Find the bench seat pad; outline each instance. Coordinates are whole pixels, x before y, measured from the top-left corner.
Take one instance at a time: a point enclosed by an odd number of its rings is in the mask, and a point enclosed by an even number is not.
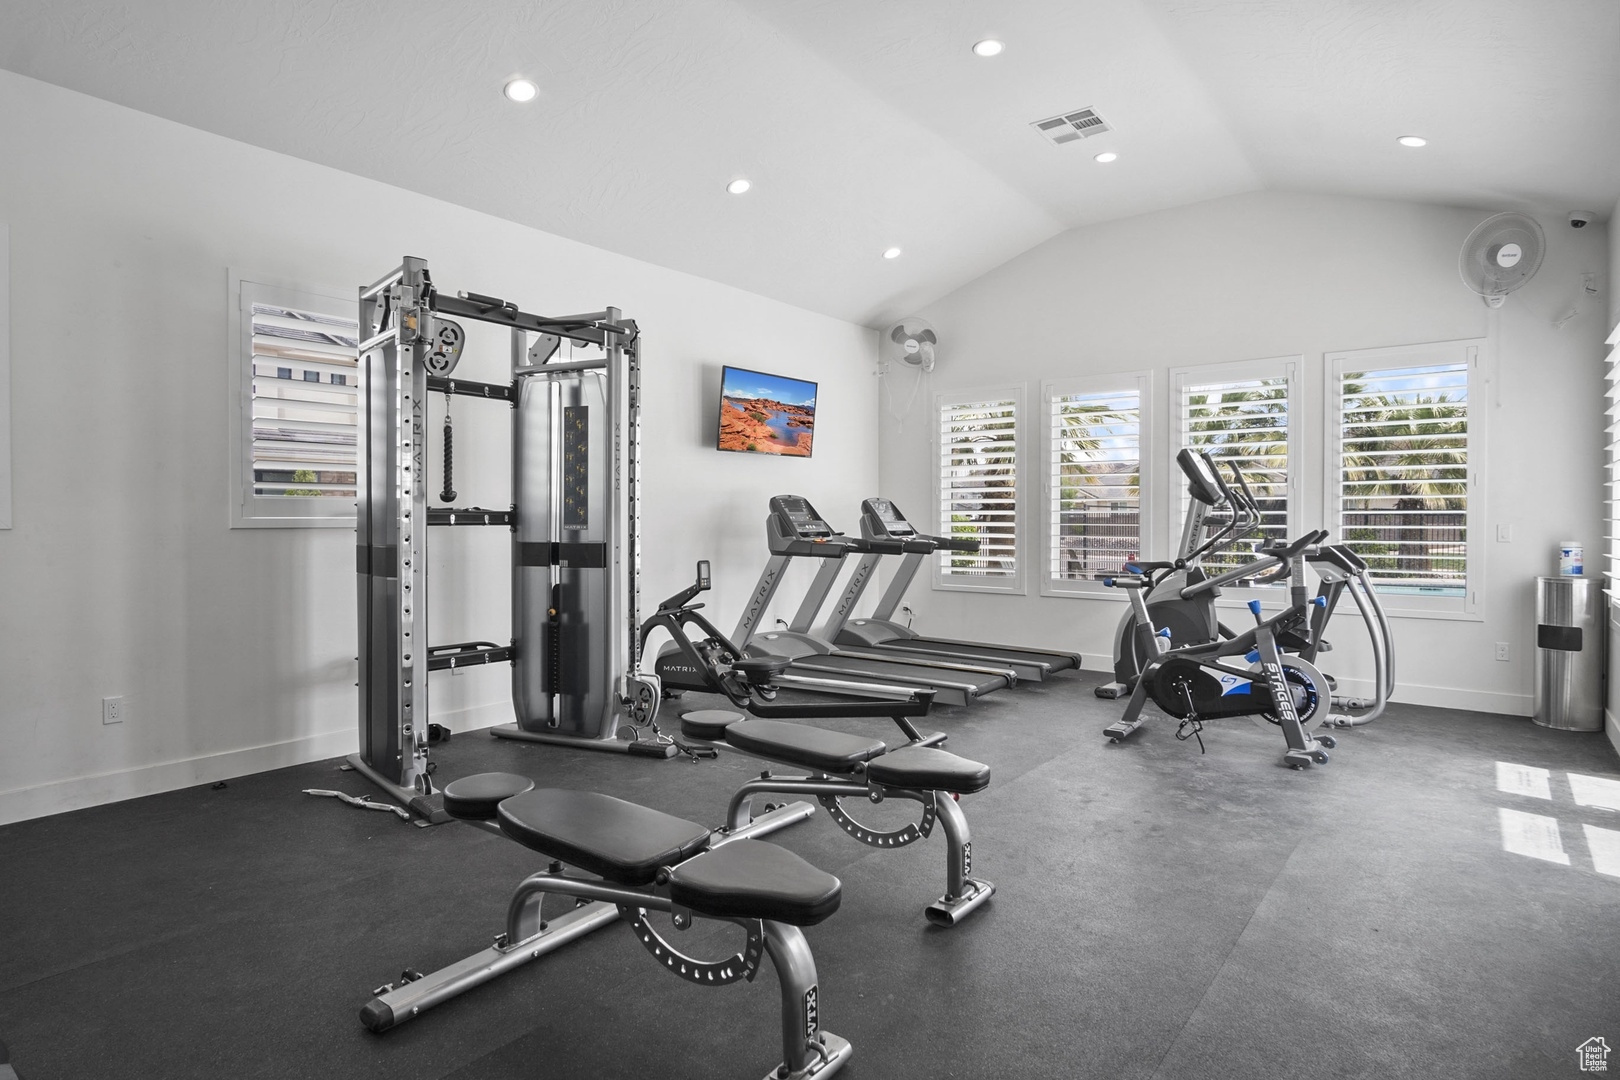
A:
[[[908,745],[868,763],[866,775],[868,780],[886,786],[967,794],[981,791],[990,784],[990,770],[988,766],[936,748]]]
[[[869,761],[885,753],[886,745],[879,740],[787,722],[761,719],[748,719],[731,724],[724,729],[725,741],[733,746],[773,760],[831,773],[848,773],[859,763]]]
[[[506,799],[533,789],[535,785],[531,778],[509,773],[492,772],[476,774],[455,780],[443,789],[443,807],[450,817],[462,820],[495,821],[498,805]]]
[[[684,737],[712,742],[725,741],[725,727],[745,719],[742,714],[725,710],[711,709],[687,712],[680,717],[681,732]]]
[[[840,879],[811,865],[794,853],[765,841],[746,839],[723,844],[672,869],[669,888],[672,902],[708,916],[764,919],[799,926],[809,926],[820,922],[838,910],[841,897]]]
[[[702,825],[600,793],[560,789],[537,789],[505,799],[498,807],[498,821],[502,831],[531,849],[619,884],[637,886],[651,884],[659,868],[688,860],[707,845],[710,831]]]

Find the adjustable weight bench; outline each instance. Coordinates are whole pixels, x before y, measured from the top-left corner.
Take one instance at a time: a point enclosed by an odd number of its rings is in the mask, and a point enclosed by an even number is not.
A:
[[[376,1033],[391,1029],[442,1002],[621,918],[663,967],[689,981],[712,987],[755,977],[763,955],[771,957],[782,994],[783,1063],[769,1075],[776,1080],[832,1077],[852,1055],[849,1042],[820,1028],[819,991],[813,957],[800,927],[818,924],[839,908],[841,883],[785,849],[760,841],[711,847],[711,832],[701,825],[596,792],[536,788],[529,778],[489,772],[457,780],[444,789],[444,807],[449,816],[507,837],[554,860],[547,869],[523,879],[509,902],[506,929],[489,948],[426,976],[408,970],[399,983],[383,985],[360,1013],[364,1025]],[[695,916],[738,924],[748,933],[743,951],[722,961],[702,961],[682,954],[649,924],[649,911],[670,911],[676,929],[689,929]],[[540,907],[547,892],[576,898],[576,907],[546,921]],[[596,876],[592,879],[564,875],[564,863]]]
[[[811,816],[815,807],[803,801],[769,809],[759,816],[752,815],[752,796],[764,792],[814,795],[838,826],[858,841],[879,848],[899,848],[929,836],[936,822],[943,826],[946,842],[946,893],[923,910],[930,924],[954,926],[990,898],[996,886],[971,876],[971,838],[966,819],[954,796],[984,791],[990,780],[990,767],[914,741],[892,751],[880,740],[770,719],[745,719],[735,712],[702,709],[680,717],[682,737],[696,743],[811,770],[810,775],[776,776],[768,771],[743,785],[730,799],[726,822],[715,839],[714,847],[768,834]],[[861,824],[842,807],[842,798],[860,798],[876,804],[892,797],[920,803],[921,819],[896,830],[881,831]]]

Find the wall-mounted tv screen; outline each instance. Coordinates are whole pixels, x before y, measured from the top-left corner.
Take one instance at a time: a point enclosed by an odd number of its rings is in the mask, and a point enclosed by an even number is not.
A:
[[[719,450],[810,457],[812,450],[817,391],[817,383],[727,366],[723,370],[717,446]]]

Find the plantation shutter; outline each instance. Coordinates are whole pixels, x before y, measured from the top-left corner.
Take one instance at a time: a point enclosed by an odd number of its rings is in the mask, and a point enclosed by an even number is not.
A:
[[[1120,572],[1123,565],[1141,556],[1141,393],[1138,389],[1091,392],[1065,392],[1057,386],[1049,393],[1049,526],[1050,578],[1056,580],[1097,580]]]
[[[1339,384],[1340,426],[1340,538],[1368,562],[1371,576],[1381,590],[1462,597],[1467,591],[1469,452],[1469,368],[1463,362],[1343,372]]]
[[[1607,340],[1611,348],[1605,363],[1606,391],[1606,504],[1606,570],[1609,590],[1613,592],[1620,588],[1620,325],[1617,325]]]
[[[358,385],[357,320],[288,306],[256,302],[251,305],[251,395],[248,463],[250,491],[254,496],[353,500],[356,494]]]
[[[1204,381],[1187,380],[1181,385],[1180,408],[1184,446],[1207,451],[1229,480],[1228,463],[1238,464],[1261,513],[1260,525],[1247,539],[1206,556],[1202,564],[1213,574],[1251,562],[1258,545],[1286,542],[1289,529],[1290,430],[1289,418],[1291,379],[1288,373],[1274,376]],[[1188,498],[1183,484],[1180,508],[1185,515]],[[1219,523],[1212,518],[1208,528],[1217,528]]]
[[[1017,398],[1011,395],[984,400],[940,403],[939,469],[941,532],[949,537],[978,540],[978,552],[940,552],[937,570],[943,576],[955,578],[1011,578],[1017,575]]]

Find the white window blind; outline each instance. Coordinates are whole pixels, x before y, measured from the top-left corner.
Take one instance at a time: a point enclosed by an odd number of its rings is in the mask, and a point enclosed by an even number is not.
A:
[[[1049,424],[1049,578],[1054,581],[1097,580],[1120,572],[1123,565],[1141,556],[1142,393],[1139,387],[1090,390],[1056,384],[1048,388]]]
[[[355,499],[356,492],[357,428],[357,322],[308,311],[265,304],[252,305],[252,403],[251,463],[254,495]]]
[[[357,490],[358,375],[356,301],[240,280],[236,314],[240,350],[236,383],[241,421],[232,427],[237,456],[233,524],[245,525],[345,524],[352,521]]]
[[[1206,555],[1202,564],[1213,574],[1248,563],[1258,546],[1286,541],[1290,527],[1290,401],[1293,382],[1291,369],[1282,369],[1278,373],[1224,378],[1201,376],[1196,372],[1184,373],[1180,386],[1181,446],[1207,451],[1222,469],[1223,478],[1230,479],[1229,463],[1237,463],[1261,512],[1260,526],[1245,539]],[[1188,498],[1184,483],[1180,485],[1180,514],[1185,514]],[[1211,519],[1209,529],[1219,528],[1219,522]]]
[[[1469,425],[1469,363],[1456,363],[1341,371],[1337,390],[1340,401],[1340,537],[1368,562],[1371,575],[1381,591],[1464,597],[1468,583]]]
[[[1620,325],[1618,323],[1607,339],[1610,349],[1605,365],[1607,387],[1605,443],[1606,447],[1606,563],[1609,590],[1613,592],[1620,588]]]
[[[978,552],[941,552],[936,558],[936,579],[996,587],[1018,582],[1018,544],[1017,463],[1019,394],[1010,393],[939,400],[938,466],[940,527],[943,535],[978,541]]]

